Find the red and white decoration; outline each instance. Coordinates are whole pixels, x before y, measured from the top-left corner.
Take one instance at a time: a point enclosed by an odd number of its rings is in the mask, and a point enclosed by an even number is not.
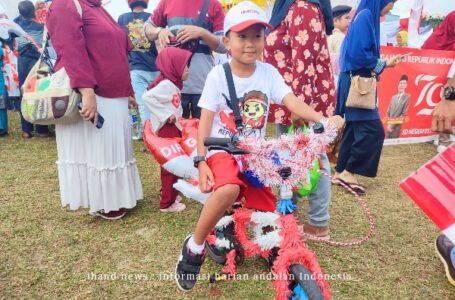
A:
[[[400,186],[444,234],[455,244],[455,149],[455,143],[451,147],[428,162],[413,174],[401,182]]]

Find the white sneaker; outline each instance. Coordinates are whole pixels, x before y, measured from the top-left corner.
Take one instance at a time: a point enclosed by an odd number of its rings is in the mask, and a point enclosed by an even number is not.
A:
[[[172,205],[167,208],[163,209],[160,209],[161,212],[179,212],[183,211],[186,207],[186,205],[182,203],[178,202],[174,202]]]

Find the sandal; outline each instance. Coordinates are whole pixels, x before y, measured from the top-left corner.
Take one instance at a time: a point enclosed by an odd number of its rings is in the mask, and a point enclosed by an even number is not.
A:
[[[29,132],[23,132],[22,134],[22,138],[27,139],[29,139],[33,137],[33,135]]]
[[[346,186],[353,190],[357,195],[365,195],[366,193],[365,187],[357,183],[351,183],[344,180],[338,177],[336,180],[338,181],[338,185],[342,186]]]

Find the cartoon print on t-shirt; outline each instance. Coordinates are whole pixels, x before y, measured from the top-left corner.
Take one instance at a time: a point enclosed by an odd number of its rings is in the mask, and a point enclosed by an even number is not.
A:
[[[239,111],[241,115],[245,131],[242,133],[248,135],[252,134],[257,137],[261,137],[261,130],[265,126],[267,117],[267,97],[264,93],[257,91],[252,91],[245,94],[243,97],[239,99]],[[238,133],[234,119],[234,113],[231,111],[221,110],[219,113],[220,124],[224,127],[219,129],[219,134],[231,136]],[[222,94],[226,101],[227,107],[232,110],[232,103],[226,95]]]
[[[242,105],[241,113],[243,123],[246,129],[260,129],[264,127],[266,121],[267,109],[267,97],[264,93],[257,91],[251,91],[245,95],[241,101]]]

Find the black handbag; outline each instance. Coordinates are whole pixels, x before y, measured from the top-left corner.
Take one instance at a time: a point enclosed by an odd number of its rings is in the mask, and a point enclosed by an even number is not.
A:
[[[178,42],[175,37],[171,37],[170,40],[169,46],[177,47],[194,53],[199,47],[200,43],[200,39],[191,40],[187,42],[183,43]],[[196,24],[196,26],[203,27],[203,22],[208,10],[208,7],[210,0],[205,0],[202,8],[199,14],[198,20]]]

